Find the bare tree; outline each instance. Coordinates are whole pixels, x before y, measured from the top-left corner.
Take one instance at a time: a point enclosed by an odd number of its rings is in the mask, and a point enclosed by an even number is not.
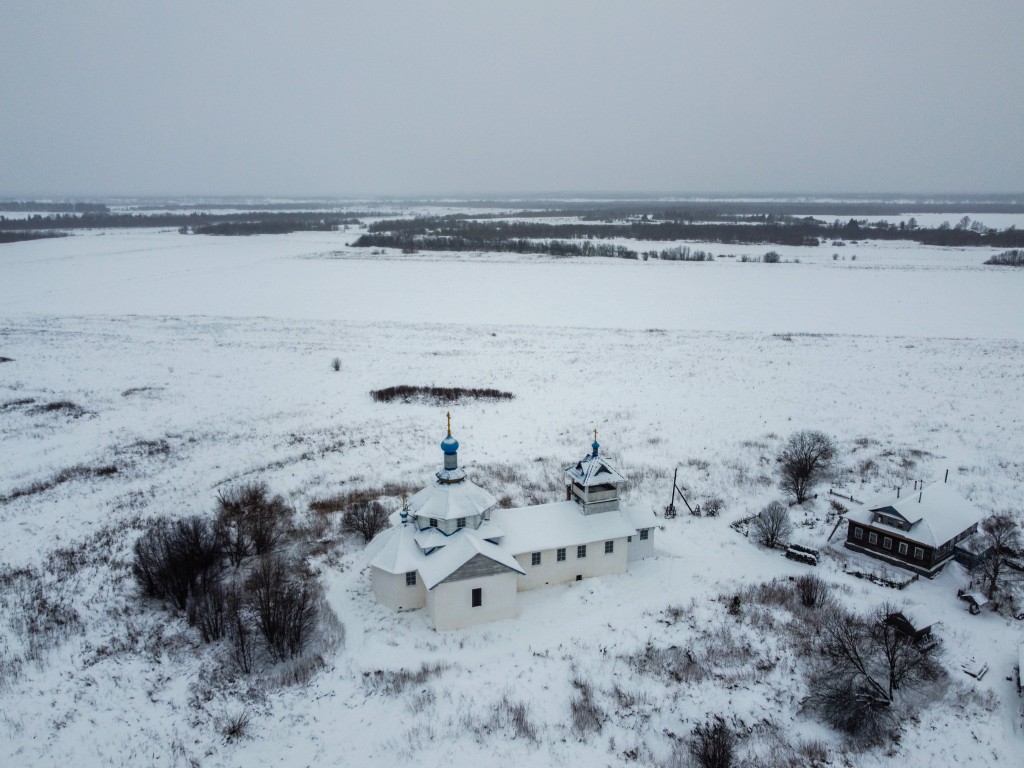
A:
[[[778,544],[787,540],[793,529],[789,516],[788,508],[781,501],[773,501],[763,508],[759,514],[754,518],[753,525],[758,540],[767,547],[774,548]]]
[[[247,582],[250,602],[255,614],[258,626],[266,642],[268,651],[278,660],[295,657],[303,651],[317,626],[319,618],[320,589],[312,575],[304,572],[301,565],[271,556],[262,558]]]
[[[797,595],[802,605],[808,608],[820,608],[829,604],[831,598],[829,585],[822,579],[814,574],[807,573],[798,577],[794,583]]]
[[[368,542],[381,531],[387,527],[389,522],[388,512],[380,502],[371,501],[357,504],[353,509],[345,513],[342,523],[342,530],[349,533],[357,533],[362,535],[364,542]]]
[[[890,732],[896,723],[891,708],[898,692],[904,688],[935,679],[942,673],[929,652],[886,620],[896,610],[890,605],[882,605],[870,614],[863,616],[836,609],[827,614],[820,626],[819,645],[820,661],[812,676],[810,688],[812,702],[828,722],[866,743],[874,743]]]
[[[147,595],[171,600],[179,609],[186,609],[189,596],[200,581],[210,584],[222,561],[222,543],[214,526],[206,518],[193,516],[172,521],[164,517],[153,520],[134,545],[133,573]]]
[[[1006,572],[1005,561],[1007,556],[1015,555],[1022,545],[1022,538],[1019,522],[1011,512],[1001,512],[985,518],[981,523],[981,536],[982,548],[988,552],[979,565],[980,571],[987,590],[987,597],[991,600],[1004,583]]]
[[[218,523],[227,538],[227,555],[236,568],[244,558],[250,554],[262,555],[273,551],[285,536],[288,521],[291,516],[291,510],[285,500],[279,495],[272,496],[265,482],[248,482],[219,493],[217,498],[218,510]]]
[[[243,595],[239,589],[233,587],[228,589],[226,599],[228,622],[228,633],[231,640],[233,654],[236,663],[243,673],[248,674],[253,671],[255,656],[254,640],[253,636],[254,632],[252,624]]]
[[[689,741],[689,749],[692,757],[700,768],[730,768],[734,760],[736,738],[734,733],[728,727],[720,716],[716,716],[713,722],[702,724],[695,727]]]
[[[803,503],[808,497],[811,488],[831,470],[836,451],[835,445],[830,437],[820,431],[804,430],[795,433],[788,439],[779,456],[780,468],[780,488],[795,497],[797,503]]]

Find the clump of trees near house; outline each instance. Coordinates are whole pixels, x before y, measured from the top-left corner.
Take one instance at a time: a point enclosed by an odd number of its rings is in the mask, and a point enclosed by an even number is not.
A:
[[[322,629],[335,620],[324,600],[321,586],[303,559],[291,508],[280,495],[273,495],[264,483],[249,482],[224,491],[216,497],[216,517],[195,515],[173,520],[163,516],[150,522],[135,544],[132,569],[144,595],[164,601],[174,610],[183,612],[189,624],[195,627],[205,643],[227,642],[238,670],[248,674],[262,664],[301,659],[314,640],[329,641]]]
[[[1018,565],[1016,568],[1009,566],[1007,560],[1019,556],[1024,542],[1019,521],[1015,515],[1007,510],[989,516],[982,520],[980,527],[980,548],[988,554],[981,559],[977,567],[988,599],[993,601],[997,592],[1009,590],[1011,580],[1017,582],[1024,581]]]
[[[983,263],[986,265],[994,265],[1007,266],[1024,267],[1024,250],[1018,249],[1011,249],[992,256]]]

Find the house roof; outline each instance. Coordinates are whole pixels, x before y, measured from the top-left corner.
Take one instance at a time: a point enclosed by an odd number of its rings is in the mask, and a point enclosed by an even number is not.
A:
[[[894,535],[932,547],[939,547],[981,520],[982,514],[973,505],[958,494],[946,483],[934,482],[920,491],[902,492],[898,499],[895,493],[877,498],[864,504],[860,509],[852,510],[844,516],[849,520],[881,530],[892,531]],[[910,530],[903,530],[874,520],[875,513],[897,515],[910,523]]]
[[[915,631],[919,632],[941,622],[940,614],[931,610],[926,606],[919,604],[907,604],[900,609],[897,613],[903,617],[914,629]]]
[[[653,528],[659,525],[659,523],[653,512],[620,506],[620,510],[630,524],[637,530]]]
[[[451,534],[447,534],[436,528],[427,528],[418,531],[414,537],[415,542],[423,549],[430,549],[445,546],[455,539],[452,538],[467,529],[459,529]],[[505,533],[502,528],[490,521],[484,521],[479,528],[472,529],[481,539],[488,540],[500,538]]]
[[[562,501],[515,509],[497,509],[492,512],[492,519],[507,532],[500,542],[504,548],[514,554],[579,545],[634,535],[638,530],[627,518],[624,513],[618,511],[584,515],[576,501]]]
[[[626,483],[625,479],[604,457],[589,454],[574,465],[567,468],[565,472],[571,479],[584,487],[595,485]]]
[[[409,499],[408,505],[413,514],[424,517],[448,520],[483,514],[497,505],[497,499],[484,489],[467,479],[456,482],[443,482],[440,478],[419,491]]]
[[[521,574],[525,572],[515,559],[506,549],[480,538],[475,531],[464,529],[459,533],[453,535],[448,545],[425,556],[419,567],[419,571],[427,589],[432,589],[474,557],[480,555],[504,566],[509,569]]]
[[[367,546],[365,553],[371,566],[379,568],[386,572],[395,574],[418,570],[425,559],[422,549],[417,545],[414,538],[417,531],[413,524],[393,526],[379,533]]]

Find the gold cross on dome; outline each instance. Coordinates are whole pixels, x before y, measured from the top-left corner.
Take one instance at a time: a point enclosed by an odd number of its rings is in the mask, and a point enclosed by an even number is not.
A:
[[[451,435],[451,414],[449,410],[447,413],[447,433],[450,438]]]
[[[594,435],[594,439],[595,443],[597,441],[598,433],[597,429],[595,428],[593,433]]]

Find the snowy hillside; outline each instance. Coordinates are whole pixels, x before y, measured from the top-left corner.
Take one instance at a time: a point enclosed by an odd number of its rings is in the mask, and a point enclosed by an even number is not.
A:
[[[843,549],[825,496],[793,511],[800,541],[826,549],[818,573],[847,607],[866,611],[884,602],[922,604],[941,616],[942,662],[949,675],[930,701],[910,701],[899,741],[859,752],[805,709],[807,650],[793,639],[793,613],[758,586],[811,571],[729,527],[780,496],[775,457],[786,436],[805,427],[829,433],[840,447],[837,487],[857,497],[943,475],[982,511],[1024,510],[1024,271],[981,266],[989,250],[948,250],[895,242],[834,248],[779,248],[787,264],[740,263],[739,256],[765,249],[713,245],[734,256],[707,263],[382,254],[347,247],[353,232],[220,239],[140,229],[0,246],[0,373],[0,764],[7,765],[479,765],[671,765],[695,726],[720,714],[740,736],[740,753],[749,765],[1013,765],[1024,747],[1020,700],[1011,677],[1024,624],[993,612],[970,616],[955,595],[971,578],[958,564],[896,592],[843,572],[856,555]],[[461,463],[473,478],[502,478],[489,492],[513,505],[560,499],[562,469],[586,452],[593,428],[628,479],[628,503],[663,514],[674,469],[695,502],[722,499],[722,516],[660,519],[655,555],[622,575],[521,593],[519,618],[446,634],[433,631],[422,611],[394,614],[372,600],[361,540],[340,534],[336,517],[310,511],[310,502],[389,483],[415,491],[440,464],[445,405],[373,402],[369,391],[398,384],[502,388],[516,399],[452,405]],[[241,675],[221,647],[205,645],[185,619],[140,596],[129,567],[133,543],[149,518],[213,513],[217,492],[245,480],[262,480],[288,500],[315,546],[310,562],[343,629],[319,668],[293,685],[280,667]],[[992,672],[979,682],[959,671],[966,654],[988,662]]]

